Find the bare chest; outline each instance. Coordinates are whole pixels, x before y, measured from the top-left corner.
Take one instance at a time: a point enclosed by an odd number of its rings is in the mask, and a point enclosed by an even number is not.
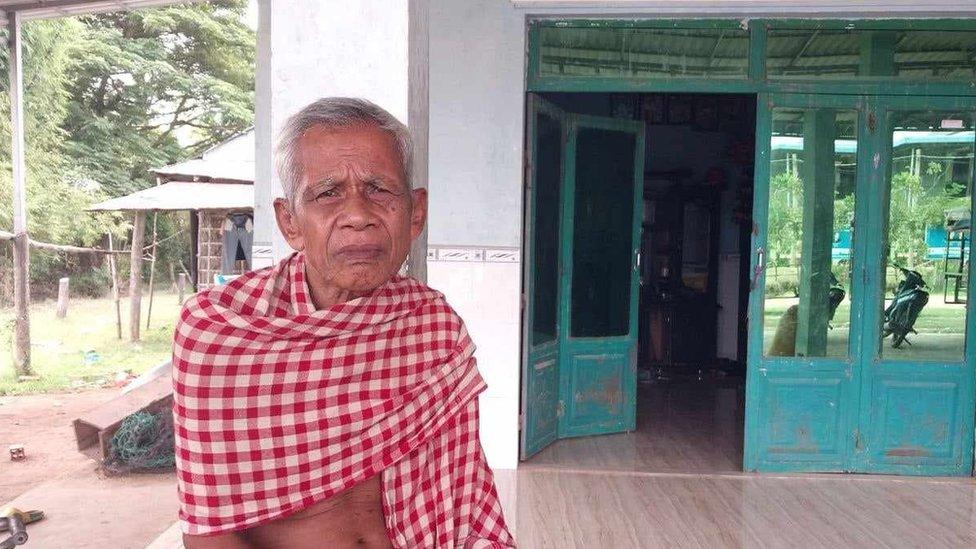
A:
[[[266,548],[288,547],[298,549],[327,547],[385,549],[391,546],[386,530],[382,502],[380,474],[330,499],[320,502],[298,512],[268,524],[251,529],[246,534],[247,540],[257,547]]]

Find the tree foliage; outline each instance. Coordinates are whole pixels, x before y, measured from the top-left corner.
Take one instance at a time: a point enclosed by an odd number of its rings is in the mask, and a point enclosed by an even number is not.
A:
[[[126,235],[119,215],[94,215],[84,210],[93,203],[155,185],[149,170],[191,157],[201,150],[246,130],[252,124],[255,36],[242,20],[247,0],[216,0],[205,3],[28,22],[23,25],[24,115],[27,173],[28,228],[32,238],[64,244],[93,245],[112,229],[120,239]],[[32,287],[43,295],[45,286],[70,273],[92,273],[91,258],[47,253],[31,254]],[[10,109],[8,93],[0,93],[0,205],[0,229],[12,229],[12,189],[10,167]],[[11,246],[0,246],[0,301],[9,297],[11,285]],[[172,234],[184,220],[160,218],[161,236]],[[186,243],[170,239],[164,253],[185,254]],[[8,54],[0,48],[0,80],[7,78]]]
[[[70,85],[71,101],[65,129],[69,135],[68,152],[94,173],[109,195],[122,195],[149,185],[148,170],[196,153],[242,131],[252,124],[255,34],[242,22],[244,1],[223,1],[145,10],[94,15],[81,18],[86,30],[78,48],[86,53],[77,60]],[[193,141],[184,149],[176,137],[180,136]]]

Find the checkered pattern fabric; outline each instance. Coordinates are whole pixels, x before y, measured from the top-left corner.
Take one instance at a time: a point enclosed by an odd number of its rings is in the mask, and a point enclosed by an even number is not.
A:
[[[409,278],[396,277],[369,296],[315,311],[304,276],[304,256],[297,252],[275,266],[246,274],[227,285],[197,294],[185,304],[176,330],[173,356],[176,448],[181,525],[185,533],[199,535],[240,530],[272,521],[330,497],[380,472],[388,536],[396,547],[507,547],[515,544],[504,523],[493,480],[478,438],[478,395],[485,387],[473,357],[474,346],[463,324],[441,294]]]

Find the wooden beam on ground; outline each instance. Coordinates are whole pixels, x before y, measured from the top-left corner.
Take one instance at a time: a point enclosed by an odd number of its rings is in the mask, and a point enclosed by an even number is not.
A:
[[[134,342],[139,341],[140,337],[141,299],[142,281],[141,281],[142,251],[145,233],[145,211],[135,211],[132,235],[130,262],[130,282],[129,286],[130,300],[130,340]]]
[[[21,32],[21,14],[10,11],[7,15],[8,39],[8,55],[9,97],[11,124],[11,155],[13,196],[13,242],[15,325],[14,350],[14,367],[18,375],[30,375],[32,372],[30,364],[29,271],[29,236],[27,230],[26,187],[26,169],[24,155],[23,90]]]

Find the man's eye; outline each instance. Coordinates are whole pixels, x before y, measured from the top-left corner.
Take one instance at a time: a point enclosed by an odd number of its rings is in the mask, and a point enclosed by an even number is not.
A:
[[[320,192],[316,197],[317,201],[319,199],[333,198],[339,195],[335,189],[328,189]]]
[[[375,183],[371,183],[368,187],[368,192],[373,193],[389,193],[390,191],[384,187],[380,185]]]

